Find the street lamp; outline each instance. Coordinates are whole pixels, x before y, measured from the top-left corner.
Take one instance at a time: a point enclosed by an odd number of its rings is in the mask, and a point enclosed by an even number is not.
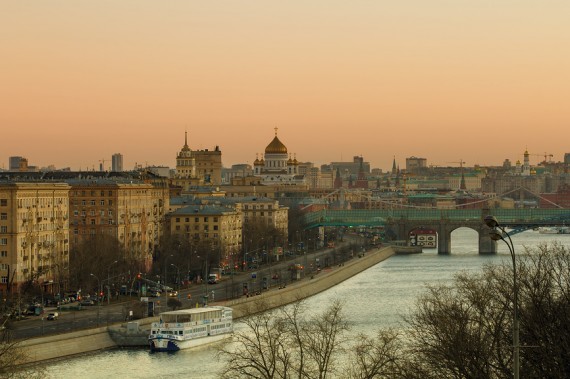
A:
[[[110,304],[110,270],[112,265],[119,262],[116,259],[115,261],[111,263],[108,267],[108,279],[107,277],[108,283],[108,289],[107,293],[108,305]]]
[[[518,307],[518,290],[515,255],[514,246],[509,234],[505,230],[494,216],[487,215],[484,220],[486,225],[491,228],[490,237],[493,241],[502,240],[508,247],[511,255],[513,267],[513,300],[514,304],[513,306],[514,310],[513,315],[513,375],[514,379],[519,379],[519,371],[520,367],[519,356],[519,330]],[[504,237],[506,234],[508,242]]]
[[[98,302],[97,309],[97,326],[99,326],[100,316],[100,293],[102,292],[100,278],[92,273],[89,275],[92,276],[97,279],[99,291],[97,298]]]
[[[177,289],[180,290],[180,270],[178,266],[174,264],[170,263],[172,264],[169,264],[177,269]]]

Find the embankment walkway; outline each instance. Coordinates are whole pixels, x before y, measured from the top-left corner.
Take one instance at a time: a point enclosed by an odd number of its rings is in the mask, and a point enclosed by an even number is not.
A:
[[[278,289],[271,289],[259,295],[223,302],[215,303],[219,305],[224,305],[233,308],[234,319],[238,319],[247,315],[252,308],[252,303],[258,300],[263,300],[265,306],[273,308],[289,304],[304,298],[312,296],[328,289],[392,256],[395,252],[390,246],[369,251],[363,256],[354,258],[343,265],[327,268],[312,277],[295,282],[284,288]],[[146,332],[131,338],[138,338],[138,342],[121,341],[119,335],[123,335],[122,331],[127,329],[125,324],[110,325],[111,326],[31,339],[23,341],[18,345],[24,349],[27,357],[26,363],[33,363],[55,359],[128,345],[146,345]],[[151,323],[157,321],[158,317],[138,319],[139,327],[144,330],[148,330]]]

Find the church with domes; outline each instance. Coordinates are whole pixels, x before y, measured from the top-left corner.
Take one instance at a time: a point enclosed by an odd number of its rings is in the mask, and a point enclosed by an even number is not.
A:
[[[257,156],[254,162],[254,175],[261,178],[261,183],[267,185],[305,185],[305,176],[299,173],[299,162],[289,154],[287,148],[279,139],[277,135],[277,128],[275,128],[275,137],[266,148],[264,153],[261,157]]]

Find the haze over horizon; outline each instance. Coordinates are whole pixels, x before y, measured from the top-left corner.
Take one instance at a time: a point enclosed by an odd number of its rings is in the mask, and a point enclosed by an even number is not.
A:
[[[278,2],[257,0],[202,2],[193,0],[161,2],[147,0],[99,1],[59,1],[20,1],[3,4],[0,14],[0,124],[2,128],[0,167],[7,167],[9,156],[25,156],[31,165],[98,169],[101,158],[110,161],[112,153],[123,153],[125,170],[137,164],[174,166],[187,129],[190,149],[221,148],[223,164],[252,163],[272,139],[277,126],[279,138],[301,162],[311,161],[318,165],[362,155],[374,167],[390,169],[394,155],[402,168],[408,156],[426,157],[428,164],[453,166],[461,159],[468,165],[500,165],[506,159],[522,161],[524,150],[530,151],[532,165],[551,153],[553,161],[562,161],[568,147],[570,109],[565,102],[570,96],[570,2],[525,0],[463,2],[454,0],[358,1],[323,0]]]

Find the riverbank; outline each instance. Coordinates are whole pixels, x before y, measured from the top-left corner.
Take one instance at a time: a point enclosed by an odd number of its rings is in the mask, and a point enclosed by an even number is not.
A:
[[[26,340],[19,344],[25,351],[27,358],[26,363],[35,363],[58,358],[125,346],[146,346],[146,335],[151,323],[157,321],[159,317],[153,317],[138,320],[138,330],[127,330],[127,324],[121,324],[75,332]],[[223,302],[216,303],[234,308],[234,318],[238,319],[247,315],[251,308],[252,303],[258,300],[263,300],[268,307],[273,308],[289,304],[314,295],[332,287],[394,255],[394,250],[388,246],[383,248],[369,251],[365,254],[347,261],[344,265],[327,268],[312,277],[295,282],[284,288],[271,290],[264,292],[260,295]]]

